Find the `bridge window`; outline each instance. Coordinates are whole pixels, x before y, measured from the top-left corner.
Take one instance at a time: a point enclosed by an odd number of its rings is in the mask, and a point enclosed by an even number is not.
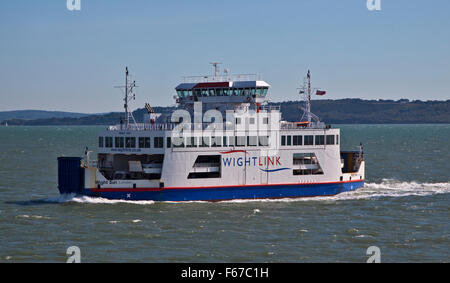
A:
[[[334,145],[334,141],[335,137],[334,135],[327,135],[326,138],[326,144],[329,145]]]
[[[118,148],[124,148],[124,138],[122,137],[115,137],[115,147]]]
[[[306,135],[308,136],[304,136],[304,145],[314,145],[314,142],[313,138],[315,138],[311,135]]]
[[[104,137],[99,137],[99,148],[102,148],[104,145]]]
[[[113,146],[113,138],[111,137],[105,137],[105,147],[108,148],[112,148]]]
[[[315,138],[315,145],[324,145],[324,135],[316,135]]]

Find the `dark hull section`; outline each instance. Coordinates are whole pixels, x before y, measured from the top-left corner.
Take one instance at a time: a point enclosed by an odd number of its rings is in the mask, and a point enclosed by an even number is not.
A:
[[[289,198],[332,196],[344,192],[353,191],[364,186],[364,180],[357,181],[329,183],[305,184],[288,184],[266,185],[238,186],[213,187],[191,188],[150,188],[146,189],[142,188],[134,189],[85,189],[81,194],[86,196],[106,198],[107,199],[132,200],[172,201],[215,201],[241,199],[266,199]]]

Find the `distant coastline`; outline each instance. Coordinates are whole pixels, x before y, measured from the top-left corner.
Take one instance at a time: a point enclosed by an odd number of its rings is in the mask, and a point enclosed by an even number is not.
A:
[[[446,124],[450,123],[450,100],[442,101],[419,101],[421,100],[410,101],[406,99],[396,100],[373,100],[351,99],[341,99],[337,100],[312,100],[312,111],[321,118],[321,120],[328,124],[431,124],[439,123]],[[118,124],[124,113],[114,112],[103,114],[89,114],[54,111],[26,110],[20,111],[8,111],[0,112],[0,124],[12,126],[91,125],[109,125]],[[298,121],[301,117],[301,112],[298,107],[302,104],[298,101],[288,101],[284,102],[270,103],[272,105],[280,105],[284,121]],[[133,112],[137,122],[141,122],[146,111],[144,107]],[[160,113],[171,113],[176,107],[154,107],[155,112]]]

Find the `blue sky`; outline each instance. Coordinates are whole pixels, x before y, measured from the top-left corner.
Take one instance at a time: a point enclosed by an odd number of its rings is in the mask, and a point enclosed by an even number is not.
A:
[[[122,93],[112,87],[122,83],[124,67],[128,66],[140,86],[133,108],[142,107],[146,101],[153,105],[173,105],[174,88],[180,81],[182,76],[211,74],[213,70],[207,63],[220,60],[233,73],[262,73],[265,80],[271,84],[270,98],[274,101],[298,100],[296,89],[307,70],[311,68],[314,84],[328,91],[325,98],[401,99],[445,100],[450,98],[449,84],[450,74],[450,0],[381,0],[382,11],[367,11],[366,0],[304,0],[286,1],[246,0],[160,1],[138,0],[81,0],[82,11],[67,11],[66,0],[31,1],[27,0],[1,0],[0,5],[0,110],[33,109],[56,110],[92,113],[118,111],[122,109]]]

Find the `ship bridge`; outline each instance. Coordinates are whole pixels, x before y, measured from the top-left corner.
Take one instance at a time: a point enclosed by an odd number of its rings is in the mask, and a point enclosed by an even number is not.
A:
[[[228,110],[247,110],[251,108],[257,110],[261,110],[261,104],[264,102],[270,86],[267,82],[263,81],[260,76],[256,74],[226,75],[219,76],[216,68],[216,76],[201,76],[185,77],[184,82],[178,85],[175,89],[177,93],[176,102],[182,107],[192,111],[195,102],[201,102],[204,110],[215,109],[224,112]]]

